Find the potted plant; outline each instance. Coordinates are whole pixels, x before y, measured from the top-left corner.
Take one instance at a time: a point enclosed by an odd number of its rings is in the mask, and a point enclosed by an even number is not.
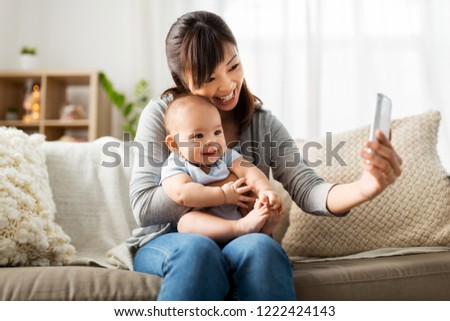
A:
[[[14,121],[19,119],[18,108],[15,106],[9,106],[6,111],[5,114],[5,120],[8,121]]]
[[[23,46],[20,51],[19,63],[19,67],[22,69],[35,69],[37,64],[37,51],[35,47]]]
[[[150,98],[150,94],[149,83],[143,79],[136,83],[134,94],[136,99],[129,102],[123,93],[118,92],[104,72],[100,72],[100,82],[106,93],[116,107],[120,112],[124,121],[121,128],[126,132],[131,134],[132,138],[135,138],[138,121],[141,113]]]

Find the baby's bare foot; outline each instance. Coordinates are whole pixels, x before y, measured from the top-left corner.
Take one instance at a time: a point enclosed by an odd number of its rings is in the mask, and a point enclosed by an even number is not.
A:
[[[262,228],[260,232],[268,235],[272,234],[275,228],[281,220],[283,216],[283,214],[281,214],[276,210],[270,210],[269,208],[269,216]]]
[[[265,206],[260,206],[258,199],[255,203],[254,209],[249,212],[246,216],[238,220],[238,227],[241,235],[252,233],[259,232],[266,222],[269,216],[269,209]]]

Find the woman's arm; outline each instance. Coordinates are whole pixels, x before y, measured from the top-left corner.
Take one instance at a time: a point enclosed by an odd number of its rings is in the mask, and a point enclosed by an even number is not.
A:
[[[324,181],[321,177],[316,174],[314,170],[306,165],[303,161],[297,146],[286,129],[278,119],[267,110],[259,112],[255,112],[250,128],[244,132],[241,138],[242,154],[249,159],[268,176],[271,168],[273,178],[281,183],[298,206],[306,212],[317,215],[334,215],[326,208],[327,196],[330,189],[333,185]]]
[[[327,202],[328,209],[333,213],[339,215],[364,202],[372,199],[381,193],[387,187],[394,182],[401,174],[401,169],[402,161],[395,151],[387,138],[378,130],[376,134],[378,142],[367,142],[365,145],[366,149],[361,151],[360,155],[363,160],[363,174],[357,181],[347,184],[336,185],[330,190]],[[370,153],[367,149],[371,149]]]
[[[161,173],[162,166],[168,157],[170,152],[165,144],[165,140],[166,134],[164,124],[164,115],[168,100],[159,98],[155,98],[150,101],[141,114],[135,140],[129,144],[129,151],[134,154],[134,162],[132,170],[130,185],[130,200],[134,216],[137,222],[141,226],[146,226],[160,224],[164,224],[178,221],[182,214],[188,212],[189,208],[177,204],[168,197],[160,185]]]
[[[255,113],[251,128],[247,132],[247,136],[242,137],[240,141],[263,142],[262,144],[251,144],[250,152],[243,150],[243,154],[250,158],[257,158],[258,162],[257,166],[264,171],[271,166],[273,173],[273,177],[283,185],[297,205],[306,212],[317,215],[344,215],[352,208],[378,195],[401,174],[401,160],[387,139],[377,136],[380,142],[374,142],[366,143],[366,147],[372,149],[375,153],[362,152],[361,156],[371,164],[364,164],[362,176],[356,181],[350,184],[334,185],[326,182],[316,174],[314,170],[305,164],[295,143],[286,129],[277,118],[267,111]]]

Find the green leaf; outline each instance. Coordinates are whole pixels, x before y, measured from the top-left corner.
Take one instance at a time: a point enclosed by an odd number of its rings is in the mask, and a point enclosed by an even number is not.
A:
[[[141,106],[145,106],[150,98],[150,91],[149,84],[146,80],[142,79],[136,84],[135,89],[135,95],[137,99],[137,104],[135,105]]]
[[[126,117],[130,114],[133,109],[134,105],[134,103],[127,103],[129,104],[124,105],[122,109],[123,116]]]
[[[127,124],[124,124],[122,127],[122,129],[125,131],[123,132],[128,132],[133,136],[131,137],[135,137],[136,133],[136,130],[132,127]]]
[[[111,98],[116,106],[120,108],[122,108],[125,103],[125,99],[126,99],[124,95],[116,92],[114,93],[113,93]]]
[[[149,96],[149,84],[146,80],[142,79],[136,84],[135,89],[135,95],[138,97]]]
[[[134,93],[136,97],[136,101],[126,102],[126,96],[115,89],[112,83],[108,78],[104,72],[100,72],[99,76],[100,78],[100,82],[106,93],[116,107],[121,113],[124,118],[124,122],[122,125],[123,130],[130,133],[135,138],[138,120],[143,109],[150,99],[150,94],[149,83],[143,79],[136,83]]]
[[[140,114],[136,114],[135,116],[130,119],[128,123],[132,126],[135,126],[133,125],[137,124],[138,120],[139,120]]]
[[[124,104],[125,100],[125,95],[122,94],[116,91],[113,86],[111,82],[103,72],[101,72],[100,75],[100,81],[107,94],[111,100],[116,106],[120,108]]]

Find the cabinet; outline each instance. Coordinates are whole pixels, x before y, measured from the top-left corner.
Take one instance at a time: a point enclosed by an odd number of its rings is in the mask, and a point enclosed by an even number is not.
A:
[[[0,126],[16,127],[28,133],[40,133],[45,135],[48,141],[58,140],[65,136],[70,136],[82,141],[94,140],[102,136],[111,135],[111,103],[99,82],[99,71],[43,71],[0,71]],[[24,108],[25,97],[34,85],[38,85],[35,90],[39,89],[39,104],[32,107],[37,112],[35,117],[23,117],[26,113]],[[85,115],[79,120],[72,117],[61,117],[62,108],[68,104],[84,106]],[[11,120],[10,109],[17,108],[17,120]]]

